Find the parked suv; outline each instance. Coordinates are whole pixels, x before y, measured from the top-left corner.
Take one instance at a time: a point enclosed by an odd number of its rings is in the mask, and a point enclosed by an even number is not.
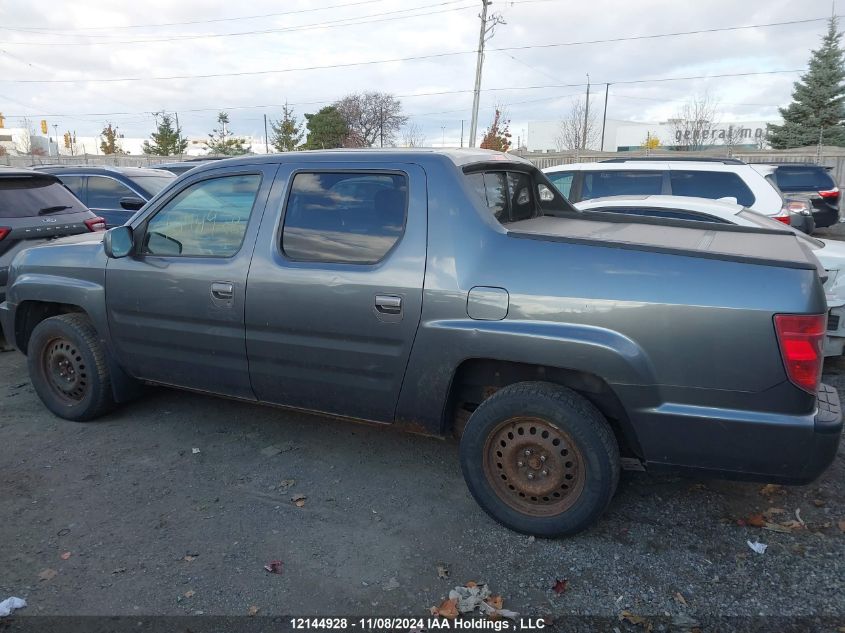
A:
[[[784,163],[782,164],[752,165],[752,167],[761,172],[768,169],[773,170],[772,176],[779,190],[786,194],[797,194],[805,196],[810,200],[813,208],[812,212],[816,228],[823,228],[836,224],[839,220],[839,211],[840,191],[828,169],[822,166],[808,163]]]
[[[38,166],[36,170],[53,174],[87,206],[94,212],[104,218],[108,228],[124,224],[150,199],[166,187],[176,177],[172,173],[162,170],[128,167],[94,166],[60,166]]]
[[[47,241],[53,238],[105,229],[104,221],[89,210],[63,186],[57,178],[51,175],[28,170],[0,167],[0,303],[5,299],[8,271],[10,263],[15,255],[24,249]]]
[[[740,205],[805,231],[813,229],[807,223],[809,217],[790,210],[776,187],[766,180],[765,175],[774,171],[775,167],[750,166],[736,159],[676,159],[657,158],[648,160],[634,159],[613,159],[608,161],[555,166],[542,170],[570,202],[576,203],[595,198],[623,195],[669,195],[715,199],[732,198]]]

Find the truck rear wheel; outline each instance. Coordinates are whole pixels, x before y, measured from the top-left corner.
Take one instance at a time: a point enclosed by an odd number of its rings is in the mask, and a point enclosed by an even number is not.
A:
[[[469,419],[460,442],[461,467],[471,494],[487,513],[502,524],[519,532],[546,537],[569,535],[579,532],[594,523],[609,504],[618,483],[620,466],[618,447],[610,427],[600,412],[588,401],[571,390],[554,384],[538,382],[523,382],[503,388],[481,404]]]
[[[57,416],[74,421],[86,421],[94,419],[109,411],[114,405],[109,374],[104,351],[98,339],[97,333],[87,316],[80,314],[66,314],[46,319],[37,325],[31,335],[27,352],[29,373],[34,389],[46,407]]]

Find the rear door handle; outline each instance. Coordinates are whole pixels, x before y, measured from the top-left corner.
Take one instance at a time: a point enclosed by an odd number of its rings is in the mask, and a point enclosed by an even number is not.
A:
[[[375,300],[375,307],[378,312],[385,314],[400,314],[402,309],[402,298],[394,295],[376,295]]]
[[[230,282],[213,282],[211,285],[211,293],[213,298],[220,300],[227,301],[233,299],[234,289],[234,285]]]

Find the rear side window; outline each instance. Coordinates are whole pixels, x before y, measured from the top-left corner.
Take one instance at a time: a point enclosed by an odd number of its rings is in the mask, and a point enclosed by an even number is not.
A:
[[[692,171],[672,170],[670,176],[672,195],[707,198],[711,199],[728,198],[735,198],[738,204],[747,207],[754,204],[755,198],[750,189],[737,174],[729,172]]]
[[[574,176],[574,172],[570,171],[566,172],[552,172],[546,174],[547,178],[552,182],[562,195],[568,199],[570,195]]]
[[[585,200],[603,197],[626,195],[659,195],[662,191],[663,171],[627,170],[608,170],[606,171],[584,171],[581,195],[581,200]]]
[[[88,181],[88,206],[94,209],[122,209],[120,203],[120,199],[124,197],[138,197],[136,193],[123,184],[112,178],[99,176],[89,176]]]
[[[836,186],[831,176],[822,168],[805,166],[795,167],[778,167],[775,173],[775,177],[779,188],[783,191],[789,192],[802,191],[813,191],[828,190],[832,189]]]
[[[382,260],[404,233],[408,195],[408,181],[405,175],[373,173],[322,173],[299,173],[295,175],[286,207],[282,237],[282,251],[292,260],[328,263],[372,264]]]
[[[504,224],[532,218],[540,215],[536,202],[532,178],[530,174],[519,172],[506,172],[480,172],[468,174],[467,177],[472,187],[499,223]]]
[[[86,207],[61,183],[52,178],[40,177],[0,177],[0,218],[16,218],[38,216],[50,216],[87,211]]]

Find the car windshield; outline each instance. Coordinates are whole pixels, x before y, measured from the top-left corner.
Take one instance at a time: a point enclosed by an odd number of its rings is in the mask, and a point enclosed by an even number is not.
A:
[[[156,195],[171,183],[176,177],[174,174],[164,172],[159,176],[145,176],[133,177],[132,181],[136,183],[152,196]]]
[[[782,191],[792,192],[797,191],[808,191],[829,190],[834,188],[835,184],[832,178],[825,169],[818,167],[808,166],[786,167],[778,167],[775,175],[778,186]]]
[[[23,176],[21,177],[0,177],[0,218],[14,218],[29,217],[41,215],[50,216],[87,211],[86,207],[66,188],[59,182],[52,177],[36,176]]]

